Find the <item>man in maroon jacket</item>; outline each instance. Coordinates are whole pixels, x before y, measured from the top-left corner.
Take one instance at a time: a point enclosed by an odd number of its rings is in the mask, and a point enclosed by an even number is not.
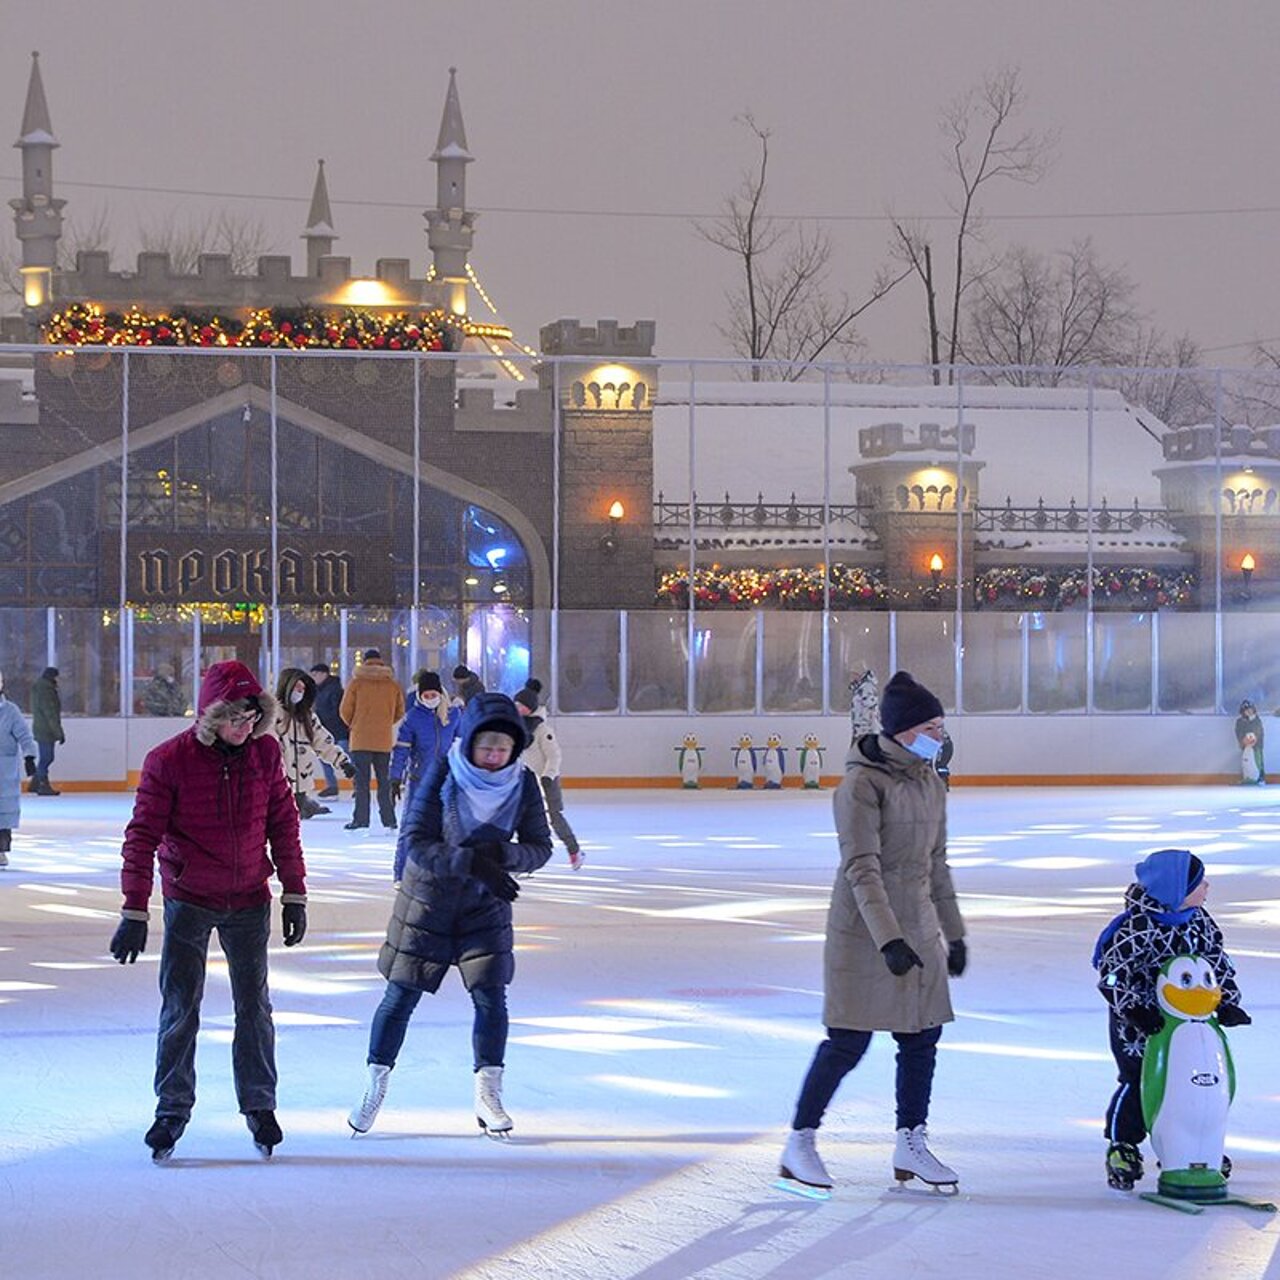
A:
[[[155,1081],[156,1119],[144,1139],[157,1161],[167,1159],[184,1130],[195,1102],[195,1049],[210,937],[215,928],[227,961],[235,1011],[233,1070],[239,1105],[261,1154],[268,1157],[283,1137],[275,1116],[277,1078],[267,972],[272,873],[278,875],[283,889],[283,941],[287,947],[301,942],[306,930],[305,870],[297,808],[282,766],[279,741],[271,731],[275,704],[245,665],[230,660],[210,666],[201,685],[196,725],[155,747],[146,757],[123,847],[123,915],[109,948],[118,963],[133,963],[146,945],[155,856],[159,854],[164,920],[159,979],[162,996]]]

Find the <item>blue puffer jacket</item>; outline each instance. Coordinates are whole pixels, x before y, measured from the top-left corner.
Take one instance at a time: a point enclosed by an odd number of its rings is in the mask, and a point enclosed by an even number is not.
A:
[[[458,729],[461,711],[454,707],[449,708],[448,722],[442,723],[435,709],[427,707],[415,696],[399,727],[390,765],[390,776],[393,781],[401,781],[407,777],[409,798],[419,779],[427,773],[433,763],[445,757]],[[406,797],[405,812],[411,807]]]
[[[552,854],[551,835],[538,782],[530,771],[520,768],[520,802],[512,831],[487,824],[469,835],[467,844],[453,844],[446,836],[442,791],[450,775],[447,758],[432,765],[420,784],[402,823],[401,840],[407,859],[377,967],[386,979],[425,992],[436,992],[450,965],[457,964],[467,989],[509,983],[514,973],[512,905],[494,894],[472,871],[473,847],[483,844],[499,844],[505,869],[512,873],[529,873],[543,866]],[[518,711],[506,694],[483,693],[470,700],[461,716],[458,735],[463,752],[468,752],[478,731],[499,729],[510,734],[516,745],[515,759],[523,748],[524,736]]]

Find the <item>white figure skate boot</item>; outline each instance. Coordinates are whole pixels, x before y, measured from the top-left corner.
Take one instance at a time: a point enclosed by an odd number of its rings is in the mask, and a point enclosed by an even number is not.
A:
[[[485,1066],[475,1072],[475,1114],[480,1128],[490,1137],[505,1137],[513,1128],[513,1121],[503,1108],[501,1093],[503,1077],[503,1067]]]
[[[362,1134],[368,1132],[375,1120],[386,1096],[390,1067],[382,1064],[369,1063],[369,1081],[362,1100],[349,1114],[348,1123],[354,1134]]]
[[[938,1160],[928,1148],[926,1126],[920,1125],[913,1128],[898,1129],[893,1160],[894,1175],[898,1182],[904,1184],[913,1178],[917,1178],[943,1194],[956,1194],[958,1190],[958,1175],[950,1168]]]
[[[780,1161],[778,1186],[782,1189],[815,1198],[828,1199],[833,1182],[816,1149],[816,1129],[793,1129],[789,1133]]]

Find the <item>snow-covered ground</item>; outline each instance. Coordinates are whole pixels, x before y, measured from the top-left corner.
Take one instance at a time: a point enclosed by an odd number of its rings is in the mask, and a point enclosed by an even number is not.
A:
[[[807,1202],[771,1187],[791,1105],[819,1034],[821,935],[834,855],[829,793],[568,791],[568,813],[589,855],[575,875],[563,855],[526,884],[517,906],[519,954],[505,1092],[517,1135],[505,1145],[480,1137],[471,1113],[470,1006],[455,977],[419,1007],[382,1116],[369,1136],[351,1139],[344,1117],[361,1092],[368,1023],[382,986],[373,964],[390,901],[390,840],[341,830],[346,811],[305,824],[311,887],[310,932],[301,948],[272,950],[284,1144],[270,1164],[259,1160],[235,1107],[229,1074],[229,1002],[224,970],[215,966],[206,998],[197,1111],[169,1166],[153,1166],[140,1139],[151,1118],[158,940],[135,967],[118,968],[105,953],[118,908],[118,852],[128,796],[29,797],[8,872],[0,873],[0,1275],[115,1280],[248,1278],[625,1277],[1061,1277],[1087,1273],[1183,1280],[1280,1274],[1278,1220],[1230,1206],[1187,1217],[1105,1189],[1100,1124],[1113,1076],[1089,960],[1094,934],[1114,913],[1135,858],[1155,846],[1187,845],[1207,860],[1213,910],[1225,929],[1255,1026],[1232,1033],[1240,1084],[1228,1138],[1239,1192],[1274,1199],[1280,1192],[1280,1057],[1275,930],[1280,914],[1280,790],[957,790],[951,797],[952,860],[970,931],[971,970],[953,987],[959,1018],[944,1034],[931,1121],[933,1146],[963,1177],[958,1198],[890,1191],[892,1044],[883,1036],[838,1096],[819,1141],[838,1185],[829,1203]]]

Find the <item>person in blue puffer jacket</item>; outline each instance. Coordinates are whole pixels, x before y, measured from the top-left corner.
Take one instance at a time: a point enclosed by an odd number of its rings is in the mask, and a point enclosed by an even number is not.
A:
[[[456,734],[461,711],[445,697],[440,678],[435,672],[424,670],[418,675],[416,695],[399,727],[390,765],[393,804],[398,804],[404,793],[403,814],[407,816],[411,809],[415,790],[419,782],[436,762],[445,759]],[[397,884],[402,878],[407,852],[403,828],[396,846],[393,877]]]
[[[423,994],[437,992],[448,970],[456,965],[474,1006],[472,1038],[477,1122],[491,1136],[505,1136],[513,1126],[500,1097],[509,1022],[505,992],[514,975],[513,903],[520,891],[513,874],[535,872],[552,857],[551,835],[537,778],[519,759],[527,738],[514,702],[503,693],[478,693],[465,707],[447,757],[431,766],[416,788],[400,829],[408,856],[377,966],[388,984],[372,1022],[367,1060],[369,1077],[364,1096],[347,1120],[354,1133],[367,1133],[380,1109],[411,1018]]]

